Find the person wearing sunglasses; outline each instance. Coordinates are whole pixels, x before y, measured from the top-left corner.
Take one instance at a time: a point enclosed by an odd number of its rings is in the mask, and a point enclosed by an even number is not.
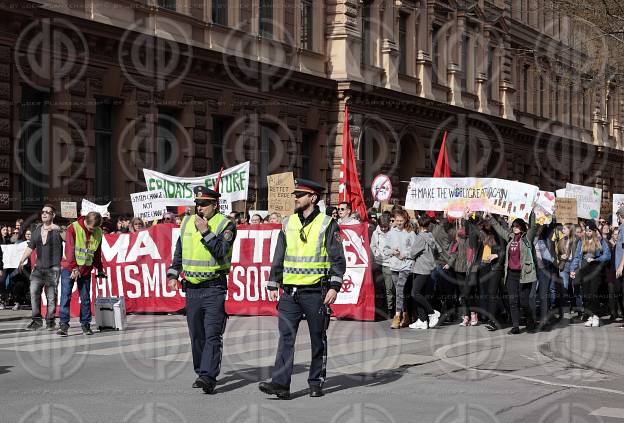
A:
[[[182,275],[183,287],[186,291],[186,304],[187,320],[191,342],[193,363],[197,378],[193,384],[193,388],[201,388],[206,394],[213,394],[216,386],[222,360],[223,338],[227,317],[225,310],[225,300],[227,289],[227,277],[231,268],[232,249],[236,234],[236,226],[229,218],[219,212],[219,198],[221,194],[204,186],[194,187],[195,206],[195,214],[184,218],[180,227],[180,236],[177,242],[172,263],[167,273],[169,289],[178,290],[178,280]]]
[[[63,235],[60,227],[54,223],[55,209],[51,204],[45,204],[41,211],[41,218],[42,224],[36,226],[20,259],[20,273],[32,252],[36,250],[37,256],[36,264],[30,275],[30,296],[32,312],[32,322],[27,326],[26,330],[37,330],[43,327],[41,312],[41,297],[44,287],[47,301],[46,320],[46,330],[51,331],[55,330],[55,318],[57,298],[57,283],[60,273],[60,264],[63,254]]]
[[[329,323],[330,305],[334,303],[341,288],[344,274],[346,270],[346,262],[339,228],[336,222],[319,210],[318,203],[324,188],[316,182],[298,179],[293,193],[295,197],[295,213],[284,220],[282,230],[279,234],[267,287],[269,291],[269,299],[275,302],[278,298],[278,289],[281,281],[283,292],[278,304],[278,320],[279,342],[271,381],[259,383],[259,390],[269,395],[275,395],[280,399],[289,399],[291,378],[293,370],[295,340],[299,324],[305,313],[310,335],[312,360],[309,369],[308,383],[310,397],[319,397],[323,395],[322,386],[326,378],[327,346],[326,331]]]
[[[341,225],[345,225],[358,224],[359,222],[352,214],[352,209],[350,203],[346,202],[341,202],[338,206],[338,223]]]

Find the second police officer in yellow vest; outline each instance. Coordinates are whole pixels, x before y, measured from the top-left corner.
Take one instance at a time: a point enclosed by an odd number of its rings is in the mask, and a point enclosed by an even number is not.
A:
[[[219,213],[219,193],[202,186],[194,187],[196,214],[185,217],[180,226],[180,237],[177,242],[172,264],[167,273],[170,289],[177,289],[179,276],[183,276],[183,287],[186,291],[186,306],[187,320],[191,341],[193,364],[197,377],[193,384],[193,388],[202,388],[205,393],[213,394],[221,365],[223,343],[222,338],[226,326],[225,300],[227,289],[227,279],[231,263],[232,248],[236,234],[235,225],[225,216]]]
[[[269,298],[274,301],[278,298],[279,283],[284,289],[278,304],[278,318],[279,341],[271,382],[260,382],[259,389],[266,394],[275,395],[281,399],[289,399],[291,378],[293,370],[294,346],[299,324],[305,314],[310,334],[312,359],[310,364],[308,381],[311,397],[319,397],[323,395],[322,386],[326,378],[327,346],[326,332],[329,321],[328,306],[336,300],[346,269],[346,263],[338,224],[328,216],[320,212],[317,204],[323,191],[323,187],[313,181],[298,179],[294,193],[295,197],[295,214],[285,219],[278,238],[268,284]]]

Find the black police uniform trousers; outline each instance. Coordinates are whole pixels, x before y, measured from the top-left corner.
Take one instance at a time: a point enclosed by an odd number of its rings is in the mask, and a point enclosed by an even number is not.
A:
[[[285,287],[278,304],[278,316],[279,344],[272,376],[272,382],[278,384],[290,387],[295,349],[295,342],[299,324],[305,314],[310,334],[311,344],[311,362],[309,370],[308,385],[322,386],[326,377],[327,349],[327,342],[326,331],[329,319],[325,312],[324,299],[320,288],[296,288]]]
[[[191,339],[192,354],[194,369],[197,375],[206,378],[215,383],[221,366],[223,343],[222,336],[225,330],[227,318],[225,311],[226,279],[223,277],[206,287],[195,287],[189,282],[186,292],[186,304],[187,322]]]

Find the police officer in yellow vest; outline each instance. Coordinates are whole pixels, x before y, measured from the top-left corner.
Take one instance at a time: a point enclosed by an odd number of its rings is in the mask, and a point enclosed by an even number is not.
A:
[[[215,388],[221,364],[223,343],[222,338],[226,326],[225,300],[227,288],[227,276],[230,270],[232,247],[236,234],[235,225],[225,216],[219,213],[219,193],[202,186],[194,187],[196,214],[185,217],[180,226],[180,237],[177,242],[172,264],[167,273],[170,289],[177,289],[179,276],[183,276],[183,287],[186,291],[186,306],[187,320],[192,346],[192,354],[194,369],[198,377],[193,384],[193,388],[202,388],[205,393],[212,394]]]
[[[323,395],[322,386],[326,378],[327,344],[326,332],[329,321],[330,305],[334,303],[340,290],[346,267],[346,263],[338,225],[328,216],[320,212],[317,204],[324,189],[321,185],[309,180],[297,179],[294,193],[295,199],[295,214],[285,219],[278,238],[268,284],[269,298],[273,301],[277,300],[280,281],[284,292],[278,302],[278,318],[279,343],[271,382],[260,382],[259,389],[264,393],[276,396],[281,399],[289,399],[291,377],[293,369],[294,347],[298,326],[304,314],[308,325],[311,341],[312,359],[309,371],[308,383],[311,397],[319,397]]]

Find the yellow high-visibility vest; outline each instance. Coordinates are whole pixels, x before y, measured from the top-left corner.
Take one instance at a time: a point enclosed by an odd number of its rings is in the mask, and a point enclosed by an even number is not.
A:
[[[88,243],[86,239],[86,232],[77,221],[72,224],[74,229],[75,237],[75,247],[74,245],[76,263],[81,266],[88,266],[92,265],[94,255],[102,240],[103,233],[101,228],[97,227],[91,234]]]
[[[231,264],[232,250],[228,252],[227,256],[221,259],[215,259],[207,248],[201,242],[202,236],[195,226],[196,214],[185,218],[181,224],[181,230],[180,234],[182,246],[182,266],[185,278],[188,282],[196,284],[216,278],[218,274],[229,271]],[[224,231],[230,221],[227,217],[217,212],[208,222],[208,226],[211,232],[217,236]]]
[[[287,244],[284,261],[283,278],[283,285],[316,285],[328,273],[331,264],[329,260],[326,248],[326,238],[325,233],[331,222],[331,217],[320,212],[311,223],[304,228],[297,214],[292,215],[285,219],[283,226]]]

